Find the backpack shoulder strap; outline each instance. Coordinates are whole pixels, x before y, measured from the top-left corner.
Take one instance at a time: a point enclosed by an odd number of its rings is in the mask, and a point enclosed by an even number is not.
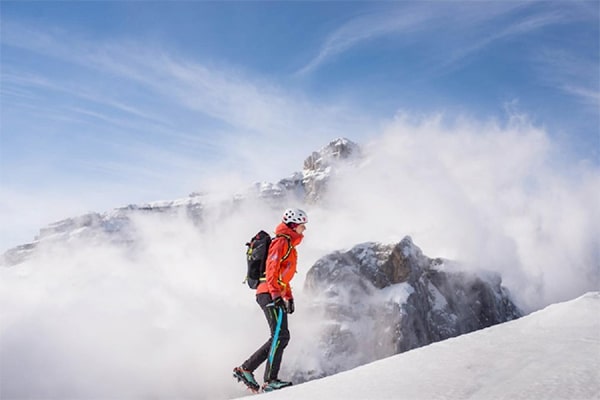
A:
[[[281,259],[281,261],[283,261],[288,258],[290,254],[293,247],[291,242],[291,238],[289,235],[283,234],[277,234],[276,237],[283,237],[287,239],[288,244],[288,248],[286,253],[285,254]]]

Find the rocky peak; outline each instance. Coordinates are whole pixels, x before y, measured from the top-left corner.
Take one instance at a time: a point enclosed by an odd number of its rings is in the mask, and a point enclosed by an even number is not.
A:
[[[304,169],[305,175],[324,171],[333,164],[341,160],[348,160],[360,156],[360,149],[357,144],[345,138],[337,138],[317,152],[313,152],[310,156],[305,159],[304,164]]]
[[[441,340],[517,318],[522,315],[511,300],[498,275],[490,273],[473,273],[462,271],[457,263],[438,258],[434,259],[425,256],[408,236],[396,244],[385,244],[370,242],[357,245],[345,252],[334,252],[318,260],[308,272],[305,283],[305,292],[312,299],[311,312],[325,314],[326,325],[317,328],[315,335],[320,337],[319,351],[330,352],[331,356],[308,374],[295,376],[298,381],[328,375],[369,362]]]
[[[321,149],[314,152],[305,159],[302,172],[296,172],[276,183],[262,182],[253,184],[246,193],[250,196],[255,196],[275,206],[279,206],[291,200],[295,202],[317,203],[323,199],[327,189],[327,185],[332,176],[336,175],[339,169],[352,164],[361,158],[361,150],[357,144],[345,138],[339,138],[332,141]]]
[[[332,174],[335,174],[335,170],[342,162],[351,163],[356,160],[360,159],[361,155],[360,147],[355,143],[345,138],[339,138],[334,140],[317,152],[313,152],[304,162],[303,176],[302,183],[305,193],[305,201],[309,203],[314,203],[321,200],[326,191],[326,185]]]

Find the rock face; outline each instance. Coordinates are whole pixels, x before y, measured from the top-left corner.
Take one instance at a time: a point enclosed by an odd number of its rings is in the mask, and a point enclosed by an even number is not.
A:
[[[360,159],[361,153],[359,146],[352,142],[346,139],[336,139],[318,152],[313,152],[304,162],[303,176],[302,183],[305,193],[305,201],[309,203],[318,202],[326,192],[327,183],[341,162],[348,163],[352,163]]]
[[[304,160],[302,172],[296,172],[287,178],[282,179],[277,183],[256,183],[247,195],[255,195],[272,203],[285,200],[290,198],[310,204],[319,202],[326,193],[328,181],[337,173],[339,168],[348,165],[353,165],[362,158],[360,147],[349,139],[339,138],[334,140],[318,151],[314,152]]]
[[[445,260],[427,258],[413,242],[409,236],[396,245],[369,243],[358,245],[346,252],[336,252],[318,260],[308,273],[305,282],[305,293],[313,300],[311,312],[322,313],[326,323],[320,330],[319,350],[328,354],[312,371],[296,374],[295,379],[300,381],[328,375],[388,356],[520,317],[521,313],[512,302],[499,277],[492,273],[478,274],[461,271],[456,264]]]

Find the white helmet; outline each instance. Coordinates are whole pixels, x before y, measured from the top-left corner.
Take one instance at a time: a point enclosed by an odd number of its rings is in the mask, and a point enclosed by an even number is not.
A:
[[[306,214],[303,210],[297,209],[287,209],[284,213],[282,220],[285,224],[290,223],[303,224],[308,222],[308,219]]]

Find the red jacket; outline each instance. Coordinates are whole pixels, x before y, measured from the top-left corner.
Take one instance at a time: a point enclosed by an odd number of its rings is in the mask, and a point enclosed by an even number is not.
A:
[[[272,298],[281,297],[288,300],[293,298],[290,282],[296,272],[297,264],[297,252],[295,247],[301,243],[303,236],[290,228],[285,223],[280,223],[275,230],[276,235],[287,235],[290,239],[292,248],[288,256],[285,260],[281,261],[288,250],[288,241],[285,237],[277,236],[272,242],[269,248],[266,264],[266,281],[262,282],[258,285],[256,294],[270,293]]]

